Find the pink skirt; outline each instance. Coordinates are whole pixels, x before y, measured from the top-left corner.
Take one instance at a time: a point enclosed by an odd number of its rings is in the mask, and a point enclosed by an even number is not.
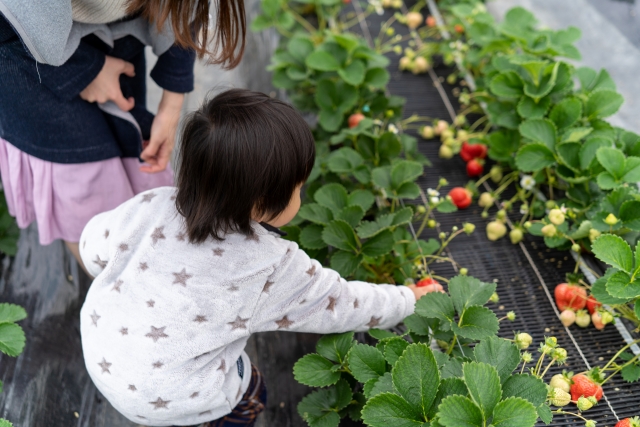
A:
[[[150,174],[138,170],[141,164],[136,158],[114,158],[101,161],[77,164],[64,164],[48,162],[26,154],[0,137],[0,173],[10,215],[15,217],[20,228],[25,228],[35,221],[37,222],[40,244],[46,245],[57,239],[77,243],[84,227],[93,216],[115,208],[138,193],[154,188],[173,185],[173,172],[168,168],[162,173]]]

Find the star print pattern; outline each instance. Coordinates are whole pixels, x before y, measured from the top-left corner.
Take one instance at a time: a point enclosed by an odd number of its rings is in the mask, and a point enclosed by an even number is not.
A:
[[[155,304],[155,301],[153,300],[150,300],[146,301],[147,306],[151,308],[153,308]]]
[[[181,232],[177,234],[176,237],[177,240],[183,242],[181,241],[185,241],[186,237],[186,233],[182,232]]]
[[[131,384],[128,386],[128,390],[135,391],[137,391],[137,389],[135,385]]]
[[[315,265],[313,265],[306,271],[306,275],[307,274],[312,277],[315,273],[316,269]]]
[[[216,369],[225,372],[226,370],[226,364],[225,359],[222,359],[220,364],[218,368]]]
[[[359,303],[358,299],[355,299],[353,303],[353,305],[354,309],[360,308],[359,307]]]
[[[239,329],[247,329],[246,324],[246,323],[249,319],[248,318],[244,319],[239,316],[237,316],[235,321],[227,323],[232,326],[232,330]]]
[[[159,397],[158,397],[156,401],[150,402],[149,403],[153,405],[154,405],[154,410],[162,408],[169,409],[167,405],[172,401],[168,400],[166,401]]]
[[[286,315],[281,319],[274,322],[278,325],[278,329],[288,329],[294,322],[288,319],[288,315],[287,317]]]
[[[259,243],[260,241],[259,237],[257,234],[253,233],[251,235],[247,235],[245,238],[245,241],[253,241]]]
[[[107,239],[109,237],[110,233],[110,232],[107,228],[104,233],[104,238]]]
[[[121,243],[119,246],[119,250],[122,252],[124,252],[128,250],[129,249],[129,245],[125,243]]]
[[[191,394],[190,397],[191,399],[192,397],[192,399],[197,397],[199,396],[199,392],[195,392]]]
[[[122,327],[119,332],[124,336],[124,335],[128,335],[128,328]]]
[[[267,293],[268,293],[270,288],[274,283],[275,282],[267,281],[264,286],[262,292]]]
[[[378,317],[372,316],[370,322],[366,324],[367,327],[372,328],[379,325],[381,318],[382,317]]]
[[[214,248],[216,249],[213,249],[214,256],[222,257],[223,253],[224,253],[224,249],[218,248]]]
[[[123,282],[123,281],[119,279],[119,280],[116,281],[113,286],[112,291],[116,291],[119,293],[121,293],[120,287],[122,286]]]
[[[234,284],[228,288],[229,291],[234,292],[239,290],[239,287],[236,285]]]
[[[151,326],[151,332],[147,333],[145,336],[153,339],[154,342],[156,342],[161,338],[168,338],[169,336],[163,332],[166,328],[166,326],[164,327],[157,328],[153,326]]]
[[[179,284],[183,286],[184,287],[186,287],[187,283],[186,284],[187,280],[194,276],[190,275],[192,274],[187,274],[185,268],[184,268],[178,273],[172,273],[174,276],[174,280],[172,284]]]
[[[155,246],[159,240],[167,239],[163,233],[164,229],[164,226],[161,226],[154,229],[154,231],[151,235],[151,237],[153,241],[153,245]]]
[[[163,367],[164,365],[165,364],[160,361],[157,361],[152,364],[152,365],[154,369],[159,369]]]
[[[101,260],[100,256],[98,255],[96,255],[96,259],[92,261],[94,262],[93,263],[97,265],[102,269],[103,269],[103,271],[107,264],[107,261]]]
[[[109,369],[112,365],[112,363],[107,362],[105,358],[103,358],[101,362],[97,364],[101,367],[102,371],[102,373],[107,373],[111,374]]]
[[[141,203],[145,203],[145,202],[149,203],[153,200],[152,199],[156,197],[156,194],[152,192],[149,193],[145,194],[144,194],[142,198]]]
[[[92,315],[90,316],[92,320],[92,324],[96,326],[96,327],[98,326],[97,321],[102,317],[98,315],[95,310],[94,310]]]
[[[197,315],[195,319],[194,318],[194,322],[201,323],[207,322],[207,320],[206,316],[202,315]]]
[[[329,297],[329,303],[327,307],[326,306],[326,310],[334,312],[335,311],[335,307],[337,300],[337,298],[333,297]]]
[[[140,270],[145,271],[149,268],[147,263],[145,262],[141,262],[139,265]]]

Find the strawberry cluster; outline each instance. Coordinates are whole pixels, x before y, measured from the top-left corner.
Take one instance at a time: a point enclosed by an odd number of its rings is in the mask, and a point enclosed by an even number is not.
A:
[[[467,163],[466,170],[469,177],[477,177],[483,174],[484,168],[484,160],[487,155],[487,146],[479,143],[474,144],[470,144],[467,142],[463,142],[460,154],[461,158]]]
[[[596,329],[601,330],[605,328],[606,324],[612,323],[614,319],[612,314],[608,311],[603,309],[601,303],[592,295],[587,296],[586,289],[576,284],[568,283],[563,283],[556,286],[554,293],[557,306],[560,311],[560,319],[564,326],[568,327],[575,323],[580,327],[585,328],[592,324]]]

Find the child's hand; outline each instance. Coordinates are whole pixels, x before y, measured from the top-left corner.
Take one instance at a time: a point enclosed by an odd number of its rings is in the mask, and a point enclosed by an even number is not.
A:
[[[413,284],[411,285],[407,285],[408,289],[409,287],[413,292],[417,302],[420,298],[428,293],[435,292],[444,292],[442,285],[436,283],[425,286],[418,287]]]
[[[165,170],[170,160],[172,151],[174,147],[177,128],[184,99],[184,94],[176,93],[164,90],[157,114],[152,124],[151,133],[151,137],[147,144],[143,146],[144,149],[140,156],[147,164],[140,167],[141,171],[149,173],[156,173]]]
[[[119,80],[121,73],[131,77],[135,76],[134,66],[130,63],[118,58],[106,56],[105,63],[101,71],[91,83],[80,93],[80,97],[86,101],[91,102],[104,103],[108,101],[113,101],[122,111],[130,111],[134,106],[135,102],[132,96],[127,100],[122,93]]]

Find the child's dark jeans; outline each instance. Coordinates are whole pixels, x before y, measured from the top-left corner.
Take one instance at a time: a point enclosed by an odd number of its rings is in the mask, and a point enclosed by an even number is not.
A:
[[[198,426],[191,427],[237,427],[242,426],[249,427],[253,427],[257,417],[264,409],[267,402],[267,391],[262,374],[252,364],[251,376],[251,380],[248,388],[241,400],[231,413],[222,418],[205,423]]]

